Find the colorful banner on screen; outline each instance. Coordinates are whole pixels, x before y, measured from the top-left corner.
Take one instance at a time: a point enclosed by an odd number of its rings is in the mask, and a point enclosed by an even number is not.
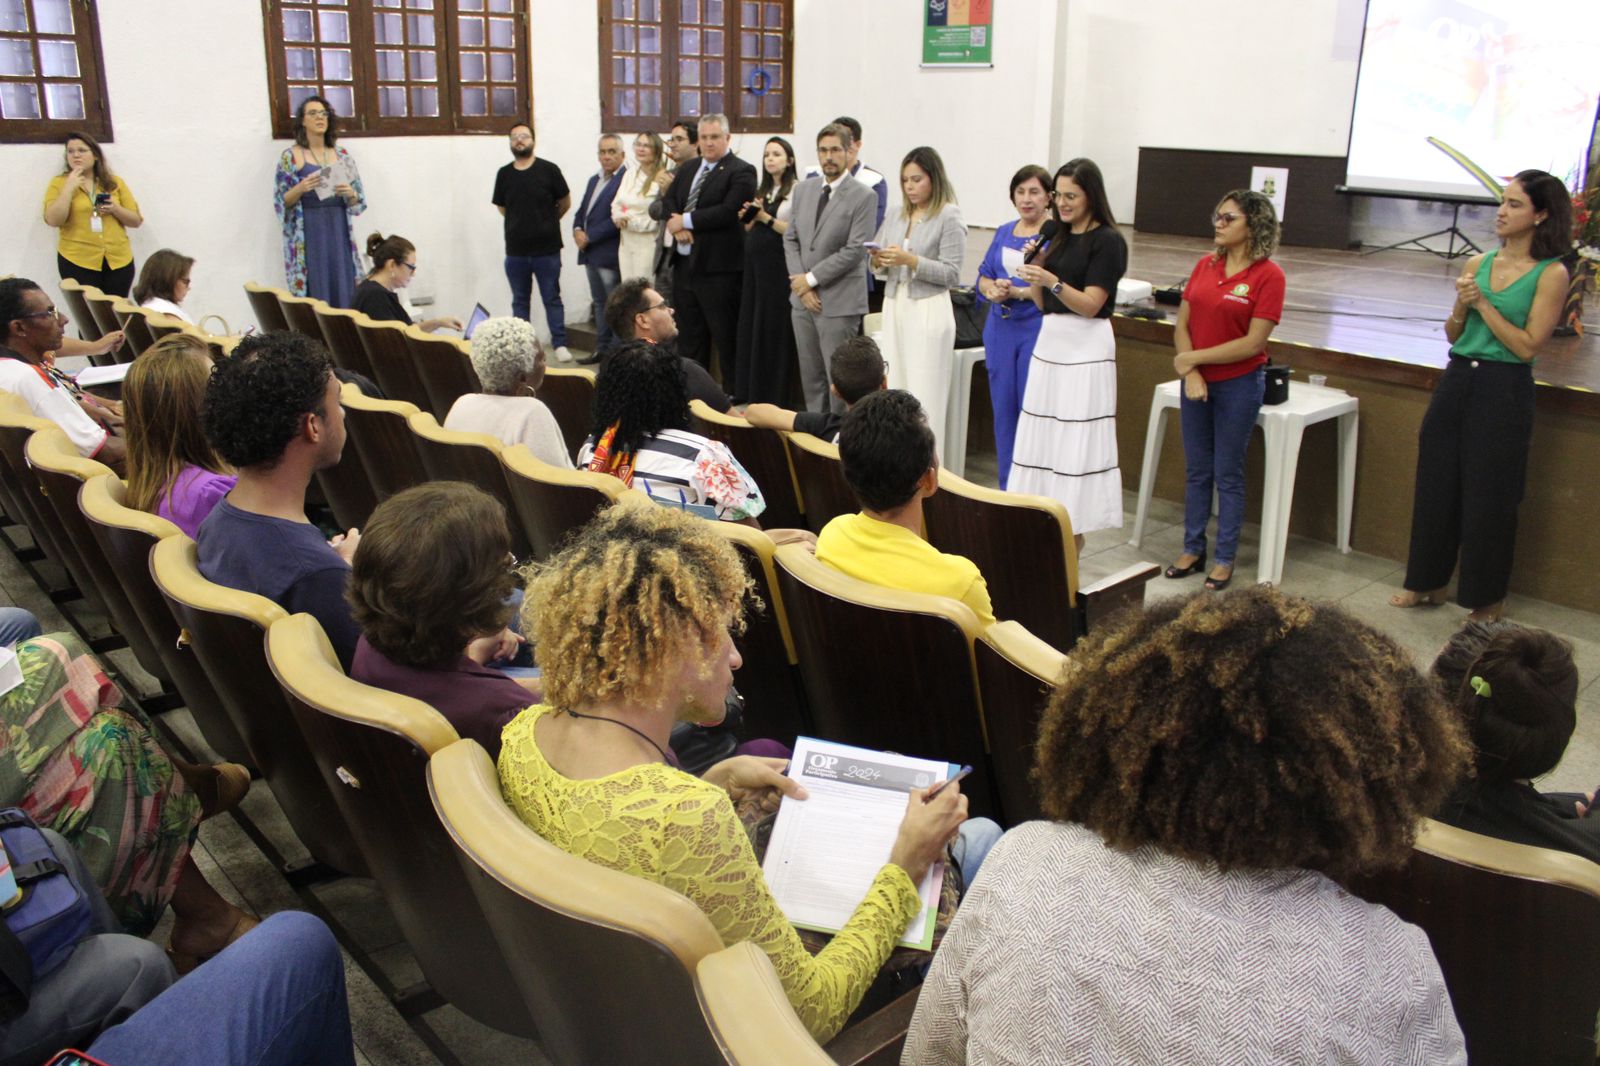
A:
[[[992,66],[992,0],[926,0],[922,66]]]

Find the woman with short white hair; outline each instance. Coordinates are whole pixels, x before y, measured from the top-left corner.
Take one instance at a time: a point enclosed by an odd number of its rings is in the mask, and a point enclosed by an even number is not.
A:
[[[507,445],[525,444],[535,457],[554,466],[569,470],[573,465],[559,427],[548,407],[534,396],[546,373],[546,355],[531,324],[515,317],[495,317],[482,322],[472,336],[471,359],[483,391],[460,396],[443,421],[446,429],[483,433],[496,437]]]

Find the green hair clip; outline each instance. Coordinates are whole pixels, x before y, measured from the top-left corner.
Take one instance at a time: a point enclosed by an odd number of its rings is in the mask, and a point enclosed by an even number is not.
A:
[[[1492,694],[1492,689],[1490,683],[1480,675],[1475,675],[1470,678],[1470,685],[1478,697],[1485,698],[1490,698]]]

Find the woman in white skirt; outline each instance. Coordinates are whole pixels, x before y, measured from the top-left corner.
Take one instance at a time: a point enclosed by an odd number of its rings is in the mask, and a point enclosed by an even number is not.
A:
[[[667,159],[663,142],[656,133],[648,132],[637,135],[634,144],[635,165],[625,176],[612,202],[612,217],[620,232],[619,257],[619,277],[624,280],[636,277],[653,278],[654,260],[659,247],[659,222],[649,217],[648,210],[670,181],[671,174],[666,167]]]
[[[922,403],[935,438],[937,453],[943,456],[956,327],[949,291],[960,283],[967,231],[939,154],[926,146],[913,149],[903,160],[900,173],[903,198],[900,208],[885,220],[876,240],[882,246],[872,252],[872,266],[887,275],[883,312],[883,332],[876,338],[889,369],[889,387],[908,391]]]
[[[1121,526],[1123,510],[1115,421],[1117,386],[1114,335],[1109,321],[1119,280],[1126,269],[1127,249],[1109,208],[1099,167],[1090,159],[1078,158],[1065,163],[1054,175],[1053,213],[1061,228],[1037,257],[1017,270],[1044,315],[1030,365],[1017,431],[1009,487],[1014,492],[1053,496],[1066,506],[1080,550],[1086,533]]]

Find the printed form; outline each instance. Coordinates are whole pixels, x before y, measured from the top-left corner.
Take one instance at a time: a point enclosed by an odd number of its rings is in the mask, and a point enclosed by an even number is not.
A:
[[[809,793],[807,800],[782,799],[762,865],[767,883],[783,912],[795,926],[830,933],[843,928],[892,852],[911,789],[926,788],[953,775],[958,768],[948,763],[864,749],[802,736],[796,741],[789,772]],[[917,888],[924,906],[899,943],[930,951],[945,867],[936,862]]]

